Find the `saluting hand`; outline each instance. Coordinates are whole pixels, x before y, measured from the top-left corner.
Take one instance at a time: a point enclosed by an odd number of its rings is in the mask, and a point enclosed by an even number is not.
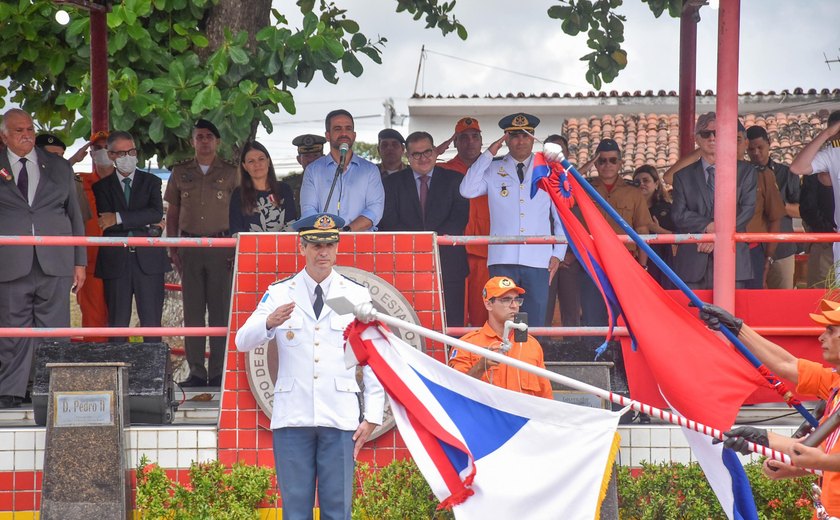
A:
[[[295,307],[295,302],[290,302],[290,303],[282,305],[273,311],[266,319],[266,329],[270,330],[285,323],[290,317]]]
[[[508,135],[506,132],[501,138],[494,142],[488,147],[488,151],[494,156],[496,155],[502,146],[502,145],[507,143]]]

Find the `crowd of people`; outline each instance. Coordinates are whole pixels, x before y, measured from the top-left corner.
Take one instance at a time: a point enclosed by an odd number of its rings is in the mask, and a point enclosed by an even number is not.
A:
[[[483,152],[482,127],[474,116],[456,120],[453,135],[437,146],[431,134],[419,130],[405,138],[395,129],[383,129],[378,136],[379,165],[353,153],[356,136],[353,115],[344,109],[326,115],[324,135],[306,134],[293,139],[304,174],[298,195],[276,175],[269,151],[256,140],[243,144],[237,163],[219,156],[220,133],[212,122],[199,118],[191,135],[194,157],[174,165],[163,195],[159,178],[137,168],[137,150],[133,136],[125,131],[96,132],[87,144],[64,162],[66,147],[55,134],[35,135],[34,121],[28,113],[14,108],[6,113],[0,131],[6,148],[0,159],[8,204],[1,207],[6,221],[14,224],[10,234],[116,236],[225,237],[242,232],[287,232],[294,221],[324,212],[343,218],[342,231],[433,231],[443,235],[507,236],[532,235],[562,237],[562,225],[546,194],[529,197],[538,116],[519,112],[500,119],[494,139]],[[57,326],[69,324],[67,301],[46,295],[60,294],[66,284],[76,293],[84,327],[128,327],[133,301],[142,327],[161,326],[165,273],[175,268],[182,279],[185,326],[226,326],[230,295],[233,249],[145,248],[0,247],[0,254],[16,267],[2,272],[1,290],[15,302],[27,301],[26,310],[2,313],[3,326]],[[490,316],[482,293],[488,278],[505,276],[524,291],[521,308],[531,327],[554,324],[557,305],[563,326],[606,326],[607,313],[600,293],[566,245],[474,244],[441,247],[440,260],[447,325],[481,327]],[[620,172],[622,151],[618,142],[607,137],[600,142],[592,159],[579,167],[599,193],[639,233],[713,233],[716,114],[701,114],[695,128],[696,150],[664,172],[645,164],[633,172]],[[830,115],[827,129],[802,151],[790,168],[770,159],[770,138],[763,127],[738,128],[737,231],[791,232],[794,218],[801,218],[807,231],[835,232],[835,200],[840,193],[832,181],[840,167],[834,144],[840,131],[840,112]],[[795,243],[738,243],[736,281],[738,288],[793,288]],[[0,406],[15,406],[24,400],[33,340],[4,338],[0,347]],[[712,288],[714,244],[655,245],[655,250],[691,288]],[[210,359],[204,363],[208,338],[188,337],[185,343],[190,374],[183,386],[219,386],[223,370],[225,345],[223,337],[209,338]],[[808,285],[825,280],[836,256],[829,244],[812,244],[809,249]],[[669,279],[632,244],[627,247],[664,287],[671,288]],[[90,152],[94,171],[73,175],[72,165],[82,160]],[[553,133],[544,141],[559,143],[573,163],[565,136]],[[443,163],[438,159],[452,145],[458,153]],[[89,341],[126,341],[123,337],[93,338]],[[618,234],[622,228],[603,212]],[[42,189],[55,181],[61,189]]]
[[[127,131],[98,132],[68,160],[62,159],[67,147],[53,134],[36,135],[31,114],[11,108],[0,123],[0,212],[5,234],[22,236],[227,237],[244,232],[298,231],[305,267],[298,274],[272,285],[236,336],[236,347],[245,351],[276,337],[280,360],[272,427],[276,444],[286,447],[275,454],[284,507],[306,517],[319,484],[322,510],[344,518],[350,507],[353,459],[382,416],[383,393],[373,374],[366,374],[364,409],[355,396],[361,391],[338,349],[319,347],[341,343],[341,322],[351,315],[334,316],[324,300],[337,295],[370,299],[365,288],[333,271],[341,231],[433,231],[443,235],[564,237],[559,215],[544,191],[530,197],[538,116],[519,112],[500,119],[494,139],[484,151],[480,121],[468,116],[455,122],[453,135],[437,146],[431,134],[419,130],[405,137],[392,128],[378,135],[379,166],[353,152],[356,136],[353,115],[344,109],[326,114],[324,135],[304,134],[294,139],[303,173],[298,201],[289,185],[277,178],[268,149],[255,140],[244,143],[237,163],[218,156],[221,134],[212,122],[199,118],[192,131],[193,158],[174,165],[164,193],[159,177],[139,169],[135,138]],[[161,326],[165,273],[175,268],[182,279],[185,326],[227,326],[234,251],[229,248],[161,248],[53,246],[0,246],[0,327],[67,327],[70,323],[69,293],[77,295],[84,327],[128,327],[134,304],[142,327]],[[505,321],[525,318],[531,326],[552,325],[556,303],[564,326],[605,326],[607,317],[602,297],[565,244],[495,244],[441,247],[442,287],[447,325],[480,327],[462,339],[494,350],[515,339],[507,355],[544,367],[543,350],[534,336],[502,338]],[[840,111],[830,114],[827,127],[787,167],[770,159],[770,140],[765,128],[738,126],[737,231],[791,232],[794,218],[802,218],[807,231],[836,232],[840,172]],[[610,137],[599,141],[593,159],[578,167],[595,189],[637,233],[714,233],[716,116],[710,113],[699,116],[695,129],[697,149],[662,174],[652,164],[622,173],[621,145]],[[738,243],[736,285],[742,288],[793,288],[795,244]],[[18,407],[25,399],[33,359],[33,338],[0,338],[0,408]],[[551,398],[549,381],[466,353],[452,352],[448,364],[467,375],[519,392]],[[691,288],[708,289],[713,285],[714,244],[656,245],[655,250]],[[205,362],[208,338],[192,337],[185,342],[190,374],[181,386],[220,386],[224,366],[225,337],[209,338],[210,359]],[[839,251],[817,244],[811,248],[809,283],[824,279]],[[665,287],[670,282],[642,251],[630,244],[634,258]],[[750,331],[718,308],[704,309],[704,313],[743,334]],[[88,153],[92,156],[93,172],[76,175],[71,167]],[[553,133],[544,141],[558,143],[573,163],[565,136]],[[450,161],[437,160],[453,144],[457,153]],[[782,372],[792,374],[793,360],[785,358]],[[751,337],[751,348],[767,350],[759,340]],[[617,234],[622,228],[602,209]],[[319,321],[330,318],[330,327],[319,327]]]

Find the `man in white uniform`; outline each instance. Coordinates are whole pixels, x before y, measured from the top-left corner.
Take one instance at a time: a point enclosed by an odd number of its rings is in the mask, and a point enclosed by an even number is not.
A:
[[[353,319],[353,314],[340,315],[324,304],[326,300],[345,295],[350,301],[371,301],[367,288],[334,271],[340,228],[345,224],[340,217],[321,213],[299,220],[294,226],[300,237],[300,251],[306,260],[305,269],[290,278],[273,283],[262,298],[256,309],[237,333],[235,341],[238,351],[250,351],[274,338],[277,344],[279,364],[271,423],[277,478],[282,498],[283,517],[287,520],[312,519],[317,481],[321,518],[325,520],[350,519],[355,458],[375,427],[383,421],[384,391],[368,366],[363,368],[364,390],[364,414],[360,424],[359,387],[355,375],[355,368],[345,369],[343,331]]]
[[[821,172],[827,172],[831,178],[835,204],[835,211],[834,215],[835,225],[840,221],[840,109],[831,113],[828,118],[827,128],[820,132],[796,157],[790,166],[790,172],[799,175],[808,175]],[[835,242],[833,247],[835,268],[840,275],[840,268],[837,263],[840,259],[840,242]]]
[[[530,194],[533,165],[534,130],[540,120],[533,115],[518,113],[503,117],[498,124],[506,133],[478,157],[468,170],[460,186],[461,196],[470,199],[487,194],[490,213],[490,236],[551,235],[550,214],[556,222],[561,222],[548,195],[540,189],[532,199]],[[533,327],[542,327],[545,320],[549,282],[565,253],[566,245],[542,245],[490,244],[488,252],[488,269],[491,277],[506,276],[526,291],[521,311],[528,313],[528,324]],[[508,145],[509,153],[501,157],[493,158],[504,143]],[[562,226],[555,226],[554,235],[563,237]]]

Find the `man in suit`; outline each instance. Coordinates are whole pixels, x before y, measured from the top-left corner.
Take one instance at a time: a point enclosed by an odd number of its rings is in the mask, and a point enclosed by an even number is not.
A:
[[[441,235],[463,235],[469,216],[469,201],[460,195],[459,190],[462,174],[436,165],[437,155],[432,136],[426,132],[413,132],[406,140],[409,167],[387,176],[383,181],[385,193],[385,209],[378,229],[385,231],[434,231]],[[440,257],[447,326],[463,327],[465,281],[469,272],[466,251],[463,246],[445,246],[440,248]]]
[[[338,251],[339,230],[345,223],[340,217],[321,213],[298,220],[294,226],[300,237],[300,252],[305,258],[305,268],[294,276],[274,283],[268,288],[256,309],[236,334],[235,343],[239,351],[250,351],[274,339],[278,350],[279,367],[275,389],[271,422],[277,478],[283,502],[283,518],[311,520],[317,483],[321,519],[350,519],[355,458],[377,424],[382,424],[385,391],[368,366],[362,368],[364,384],[364,408],[361,422],[356,369],[345,367],[342,332],[355,317],[351,314],[339,315],[324,303],[330,299],[343,296],[354,302],[370,301],[370,294],[365,287],[339,274],[333,269]]]
[[[73,170],[66,160],[36,148],[34,126],[31,116],[21,109],[11,109],[5,113],[0,129],[8,148],[0,156],[0,220],[3,224],[3,234],[15,236],[84,236],[84,225],[75,190]],[[0,327],[66,327],[70,325],[69,295],[79,290],[85,282],[86,253],[84,246],[0,246]],[[0,408],[16,407],[23,401],[30,373],[35,341],[31,338],[0,338]]]
[[[114,162],[117,174],[108,176],[93,185],[99,224],[104,236],[161,236],[159,224],[163,216],[163,209],[160,179],[154,175],[137,169],[137,152],[133,138],[128,132],[115,131],[107,138],[108,157]],[[153,247],[104,247],[98,254],[95,275],[104,281],[105,297],[108,307],[109,327],[129,327],[132,307],[132,296],[136,302],[138,316],[142,327],[160,327],[164,297],[164,273],[171,270],[165,249]],[[146,342],[159,342],[161,337],[146,337]],[[112,341],[125,341],[125,338],[112,338]]]
[[[676,227],[676,233],[714,233],[714,206],[716,115],[710,112],[699,117],[695,127],[695,137],[701,159],[678,171],[674,176],[673,201],[671,214]],[[713,243],[679,244],[674,262],[674,270],[689,287],[696,289],[711,289],[713,285]],[[738,160],[737,169],[737,200],[736,231],[744,232],[755,211],[757,182],[757,169],[749,163]],[[736,246],[736,288],[743,288],[753,275],[747,243],[739,242]]]
[[[551,235],[551,217],[556,223],[560,220],[548,194],[540,190],[531,198],[531,181],[533,169],[534,130],[540,120],[531,114],[517,113],[501,118],[499,125],[505,135],[490,145],[469,168],[460,186],[461,195],[470,199],[487,194],[490,212],[491,236]],[[528,313],[528,322],[533,327],[541,327],[545,321],[549,281],[557,270],[566,250],[566,244],[490,244],[488,252],[488,269],[491,277],[506,276],[526,291],[522,311]],[[494,157],[505,143],[510,152],[502,157]],[[563,237],[562,226],[556,226],[553,235]]]

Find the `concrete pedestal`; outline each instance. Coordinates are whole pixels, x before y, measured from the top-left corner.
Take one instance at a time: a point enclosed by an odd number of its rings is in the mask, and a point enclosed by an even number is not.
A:
[[[127,399],[126,392],[126,363],[83,363],[71,364],[51,363],[46,366],[51,370],[47,416],[41,508],[41,520],[129,519],[130,491],[125,457],[124,432]]]
[[[607,362],[546,362],[546,368],[551,371],[606,390],[611,390],[610,370],[614,364]],[[610,409],[611,405],[609,401],[602,400],[592,395],[572,389],[552,381],[555,399],[560,401],[583,406]],[[604,501],[602,502],[600,518],[606,520],[618,520],[617,482],[616,477],[617,465],[613,471]]]

